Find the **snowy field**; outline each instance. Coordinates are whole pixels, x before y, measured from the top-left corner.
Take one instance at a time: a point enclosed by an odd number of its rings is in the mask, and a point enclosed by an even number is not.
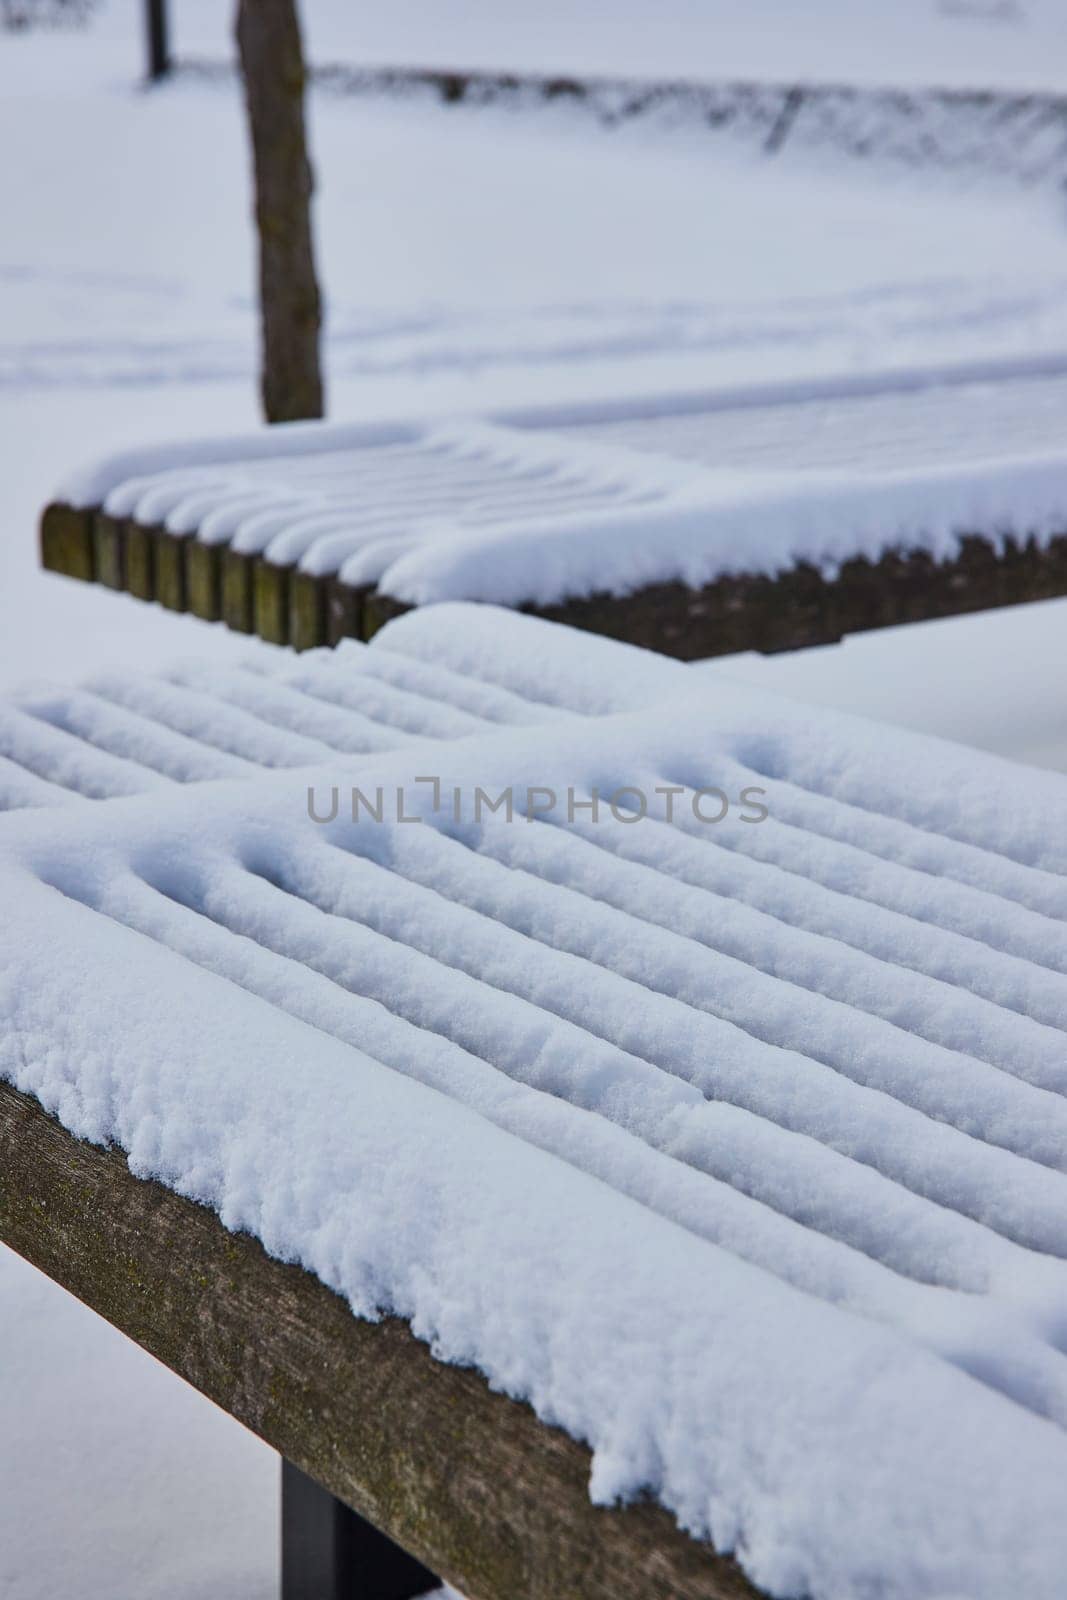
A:
[[[1062,195],[800,160],[764,165],[695,136],[552,125],[324,99],[313,107],[321,263],[329,304],[330,405],[334,417],[465,410],[649,390],[786,382],[929,363],[1067,361],[1067,246]],[[224,660],[244,646],[218,629],[35,572],[35,514],[74,461],[133,441],[253,425],[256,415],[248,185],[240,112],[229,89],[185,83],[148,95],[133,84],[141,62],[133,4],[115,1],[86,35],[0,37],[0,186],[0,507],[0,685],[43,674],[73,679],[107,661],[137,668],[195,651]],[[272,1595],[276,1573],[273,1457],[262,1446],[6,1252],[0,1261],[0,1595],[18,1600]],[[315,0],[307,9],[314,58],[496,66],[1060,89],[1067,77],[1066,14],[1053,0],[915,0],[893,7],[821,1],[796,29],[788,0],[671,0],[649,32],[645,8],[624,0],[610,25],[595,5],[396,4],[357,8]],[[1067,602],[875,635],[793,657],[722,662],[703,668],[1067,771]],[[178,50],[221,56],[228,49],[219,6],[176,1]]]
[[[800,26],[796,0],[661,0],[652,11],[639,0],[510,0],[395,0],[389,5],[357,7],[330,0],[307,0],[304,8],[311,60],[597,74],[657,75],[666,77],[838,82],[864,84],[1055,89],[1067,84],[1067,17],[1057,0],[871,0],[805,0]],[[226,50],[225,8],[211,0],[175,0],[178,52],[215,55]]]

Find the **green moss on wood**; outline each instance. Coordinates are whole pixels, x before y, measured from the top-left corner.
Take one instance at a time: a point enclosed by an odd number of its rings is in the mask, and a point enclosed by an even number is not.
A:
[[[362,636],[367,642],[389,621],[412,608],[375,589],[367,593],[364,603],[362,621]]]
[[[298,652],[326,644],[326,579],[293,568],[289,581],[289,643]]]
[[[139,599],[147,601],[155,599],[156,592],[155,573],[155,544],[152,530],[131,520],[125,524],[125,566],[126,586],[129,593]]]
[[[185,571],[188,608],[191,613],[207,621],[218,621],[222,615],[221,594],[221,551],[218,545],[205,544],[194,538],[188,542],[185,553]]]
[[[187,611],[185,572],[185,549],[189,539],[189,535],[175,535],[164,528],[154,529],[154,556],[156,599],[166,609],[177,612]]]
[[[253,557],[225,548],[222,557],[221,591],[222,619],[231,630],[247,634],[253,633],[252,572]]]
[[[96,581],[102,585],[122,592],[126,587],[126,570],[124,524],[99,511],[94,513],[91,520],[94,568]]]
[[[279,566],[257,558],[252,570],[253,616],[253,631],[270,643],[284,645],[289,642],[289,585],[292,565]]]
[[[42,512],[39,531],[41,564],[47,570],[89,582],[95,578],[91,512],[62,503],[51,503]]]

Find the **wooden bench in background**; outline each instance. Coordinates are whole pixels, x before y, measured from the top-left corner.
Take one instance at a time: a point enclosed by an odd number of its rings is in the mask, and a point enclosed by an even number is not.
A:
[[[307,427],[120,456],[76,476],[41,518],[43,566],[300,650],[365,637],[410,605],[412,591],[434,598],[489,600],[689,660],[752,649],[771,652],[837,641],[849,633],[1061,596],[1067,592],[1067,473],[1054,403],[1067,380],[1037,377],[1001,384],[910,389],[903,379],[871,393],[812,386],[800,398],[695,396],[527,412],[484,421]],[[678,540],[677,520],[688,509],[707,529]],[[751,485],[733,490],[722,472],[748,475],[764,498],[751,506]],[[557,583],[539,594],[540,568],[562,563]],[[631,543],[625,561],[615,555],[623,538]],[[448,547],[467,553],[449,567]]]

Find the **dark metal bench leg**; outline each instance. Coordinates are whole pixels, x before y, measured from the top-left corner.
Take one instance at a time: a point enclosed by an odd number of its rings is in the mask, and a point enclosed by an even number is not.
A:
[[[437,1588],[441,1581],[372,1525],[327,1492],[312,1479],[283,1459],[282,1464],[282,1557],[281,1600],[412,1600]]]

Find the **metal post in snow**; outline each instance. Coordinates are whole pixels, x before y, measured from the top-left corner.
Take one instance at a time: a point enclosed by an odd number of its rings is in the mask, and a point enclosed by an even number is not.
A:
[[[147,60],[147,74],[150,82],[157,82],[166,76],[171,68],[166,0],[145,0],[145,17]]]
[[[439,1590],[441,1580],[378,1530],[283,1458],[282,1479],[281,1600],[413,1600]]]

